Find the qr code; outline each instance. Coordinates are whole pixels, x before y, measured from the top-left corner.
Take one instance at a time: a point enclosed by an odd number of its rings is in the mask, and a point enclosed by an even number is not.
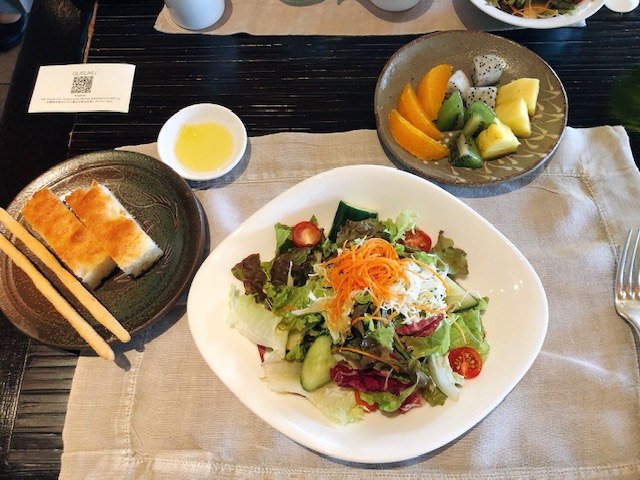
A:
[[[94,76],[74,76],[72,85],[71,89],[71,93],[74,94],[90,93],[92,88],[93,80]]]

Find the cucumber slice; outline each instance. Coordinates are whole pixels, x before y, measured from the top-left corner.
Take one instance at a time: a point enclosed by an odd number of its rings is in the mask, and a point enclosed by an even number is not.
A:
[[[476,298],[452,279],[446,276],[445,281],[449,288],[449,293],[445,300],[449,304],[454,304],[453,312],[460,312],[476,306],[480,302]]]
[[[458,167],[478,168],[483,165],[483,159],[475,141],[461,132],[451,141],[448,160],[451,165]]]
[[[331,351],[333,343],[331,337],[327,335],[317,337],[309,349],[303,361],[300,377],[301,385],[305,391],[312,391],[330,382],[330,369],[337,363]]]
[[[437,127],[441,132],[459,130],[463,127],[464,121],[464,103],[460,91],[455,91],[443,103],[440,109],[435,123]]]
[[[345,223],[347,220],[358,221],[370,218],[377,218],[378,214],[376,211],[364,209],[365,208],[356,207],[344,201],[340,201],[338,206],[328,238],[333,242],[335,242],[337,234],[340,229]]]

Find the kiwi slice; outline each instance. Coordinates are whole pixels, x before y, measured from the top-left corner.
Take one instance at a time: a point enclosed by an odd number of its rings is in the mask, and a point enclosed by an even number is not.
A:
[[[441,131],[447,131],[460,130],[464,124],[464,103],[461,95],[459,91],[454,91],[443,103],[438,113],[436,121],[436,127]]]
[[[468,107],[464,115],[465,121],[462,131],[468,138],[475,138],[479,133],[490,125],[495,122],[496,115],[492,109],[484,102],[480,101],[476,101]]]
[[[448,160],[451,165],[458,167],[478,168],[483,165],[483,159],[474,140],[461,132],[452,141],[450,145],[450,151]]]

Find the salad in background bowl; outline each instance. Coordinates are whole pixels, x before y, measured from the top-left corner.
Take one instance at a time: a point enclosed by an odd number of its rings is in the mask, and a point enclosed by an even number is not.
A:
[[[525,28],[546,29],[569,26],[585,20],[594,14],[605,4],[607,0],[485,0],[470,0],[475,6],[490,16],[508,24]]]

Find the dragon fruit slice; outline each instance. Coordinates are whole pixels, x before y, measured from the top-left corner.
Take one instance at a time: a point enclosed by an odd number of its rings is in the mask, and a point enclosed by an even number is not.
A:
[[[456,91],[459,91],[464,98],[467,91],[471,86],[471,82],[465,73],[461,70],[456,70],[451,76],[448,81],[447,87],[445,93],[445,98],[447,98]]]
[[[498,88],[494,86],[484,86],[482,87],[470,87],[464,97],[464,101],[467,108],[477,101],[485,102],[491,109],[495,109]]]
[[[479,87],[493,85],[499,81],[504,67],[504,61],[500,56],[493,54],[483,54],[474,57],[471,69],[471,80],[474,86]]]

